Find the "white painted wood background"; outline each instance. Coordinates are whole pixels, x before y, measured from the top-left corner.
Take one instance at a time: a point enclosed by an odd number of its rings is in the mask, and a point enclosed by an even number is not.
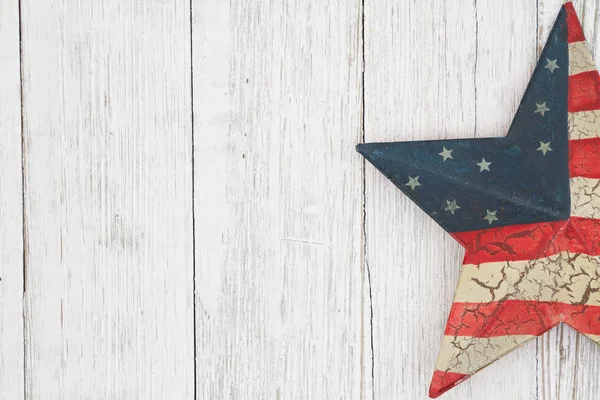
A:
[[[504,135],[563,0],[353,0],[324,2],[320,0],[0,0],[0,340],[0,399],[425,399],[462,260],[463,249],[353,150],[358,142],[495,136]],[[587,400],[599,397],[600,349],[567,328],[558,328],[495,364],[447,394],[444,399]],[[594,54],[599,53],[600,5],[594,0],[579,0],[575,3]]]

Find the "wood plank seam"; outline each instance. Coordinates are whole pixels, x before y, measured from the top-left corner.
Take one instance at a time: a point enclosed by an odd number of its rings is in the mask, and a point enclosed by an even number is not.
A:
[[[24,121],[23,74],[23,57],[22,34],[22,13],[21,0],[18,0],[19,51],[19,68],[20,112],[21,146],[21,200],[22,214],[21,218],[22,230],[22,270],[23,276],[22,299],[23,305],[25,300],[27,267],[26,211],[25,206],[25,160],[24,156],[25,152]],[[25,310],[23,307],[22,314],[23,350],[23,399],[27,400],[27,381],[28,377],[27,370],[27,356],[28,348],[26,339],[27,335],[27,325],[25,315]]]
[[[191,146],[191,201],[192,235],[192,293],[193,303],[192,307],[193,341],[193,366],[194,370],[193,379],[193,399],[197,400],[198,396],[198,363],[197,328],[196,273],[196,225],[195,192],[196,187],[195,162],[195,135],[194,112],[194,46],[193,27],[194,15],[193,2],[189,1],[189,25],[190,67],[190,92]]]
[[[370,266],[368,261],[367,244],[367,236],[366,221],[367,217],[366,198],[366,162],[363,158],[362,163],[362,219],[361,223],[363,238],[363,270],[362,285],[367,285],[369,314],[368,326],[369,330],[370,361],[370,366],[371,372],[370,377],[371,383],[370,387],[372,399],[375,400],[375,359],[373,329],[373,303],[371,273]],[[365,30],[365,0],[361,0],[361,18],[360,23],[362,60],[361,83],[361,140],[364,144],[366,140],[365,101],[365,87],[366,83],[365,79],[366,67]],[[363,290],[363,297],[361,301],[361,312],[363,321],[362,326],[363,348],[361,356],[361,376],[364,381],[365,364],[364,355],[365,337],[364,333],[365,317],[365,299]],[[363,391],[361,398],[366,395]],[[365,385],[363,381],[361,388]]]

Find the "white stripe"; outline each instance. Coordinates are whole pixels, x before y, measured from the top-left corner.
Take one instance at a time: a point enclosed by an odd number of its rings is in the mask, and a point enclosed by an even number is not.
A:
[[[569,304],[584,304],[596,306],[600,306],[600,269],[600,257],[565,252],[548,257],[529,261],[492,262],[476,265],[468,264],[463,266],[455,296],[454,302],[486,303],[494,301],[511,300],[558,302]]]
[[[436,366],[437,370],[457,373],[461,374],[472,375],[504,355],[519,347],[526,342],[537,337],[529,335],[513,335],[488,338],[480,338],[460,336],[445,336],[443,340],[440,352]]]
[[[585,72],[591,71],[596,69],[595,63],[591,53],[586,42],[584,40],[583,42],[569,43],[569,75],[574,75]]]
[[[591,178],[579,177],[570,178],[571,208],[571,216],[594,219],[600,219],[600,180]]]
[[[600,110],[596,110],[592,111],[587,111],[568,114],[569,140],[575,140],[586,139],[600,137]]]

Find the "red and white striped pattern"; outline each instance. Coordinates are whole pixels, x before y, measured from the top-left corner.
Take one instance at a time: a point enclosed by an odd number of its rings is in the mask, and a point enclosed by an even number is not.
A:
[[[569,159],[571,202],[571,218],[566,221],[510,226],[482,231],[459,233],[453,235],[467,250],[430,390],[430,397],[437,397],[504,355],[561,323],[565,323],[600,344],[600,77],[593,60],[572,3],[566,3],[569,49],[569,92],[568,96],[569,128]]]

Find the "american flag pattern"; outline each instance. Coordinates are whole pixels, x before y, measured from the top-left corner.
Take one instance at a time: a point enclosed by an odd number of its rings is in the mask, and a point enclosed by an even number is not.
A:
[[[436,398],[504,355],[561,323],[567,324],[600,345],[600,78],[573,6],[569,1],[561,10],[507,136],[502,138],[366,144],[357,146],[359,151],[467,249],[457,288],[430,388],[430,397]]]

